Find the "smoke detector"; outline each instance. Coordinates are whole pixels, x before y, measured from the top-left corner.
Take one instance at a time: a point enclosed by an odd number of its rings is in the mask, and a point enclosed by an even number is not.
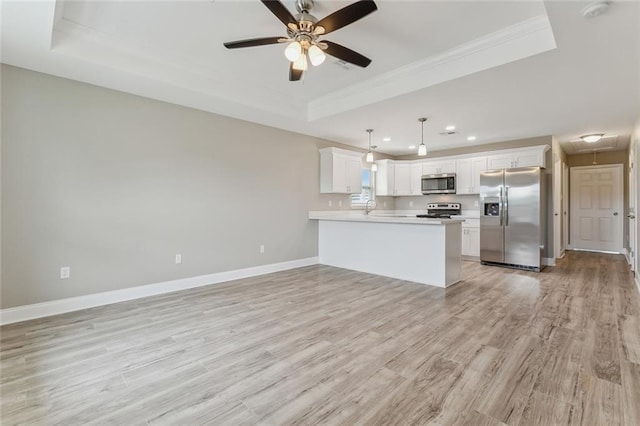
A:
[[[610,4],[608,1],[597,1],[587,5],[586,7],[582,9],[583,16],[588,19],[596,17],[605,13],[607,10]]]

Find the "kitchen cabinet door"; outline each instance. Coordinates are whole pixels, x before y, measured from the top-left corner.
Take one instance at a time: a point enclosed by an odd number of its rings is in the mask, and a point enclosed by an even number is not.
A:
[[[487,169],[487,159],[486,155],[481,157],[476,157],[471,159],[470,180],[471,186],[469,194],[480,194],[480,179],[481,173]]]
[[[507,153],[505,154],[489,155],[487,158],[487,170],[506,169],[514,167],[514,163],[515,157],[512,153]]]
[[[456,193],[461,195],[468,194],[478,194],[480,187],[480,176],[481,172],[487,169],[487,157],[483,156],[484,157],[478,157],[456,160]]]
[[[423,163],[423,174],[427,175],[429,174],[456,173],[456,160],[446,160],[442,161],[434,160],[429,162]]]
[[[346,187],[347,193],[353,194],[357,194],[361,193],[362,189],[362,159],[355,157],[346,157]]]
[[[320,193],[344,193],[348,194],[361,192],[361,184],[362,154],[336,148],[325,148],[320,151]]]
[[[516,154],[515,159],[516,167],[545,167],[544,156],[544,152],[538,150],[533,151],[524,151]]]
[[[379,196],[393,196],[395,189],[395,163],[390,160],[380,160],[376,162],[378,169],[375,175],[375,193]]]
[[[411,195],[422,195],[422,189],[421,180],[423,171],[423,167],[422,163],[415,163],[411,165]]]
[[[521,167],[545,167],[545,151],[538,149],[529,149],[520,151],[488,156],[487,170],[516,168]]]
[[[476,221],[469,221],[464,223],[462,227],[462,255],[470,257],[480,257],[480,234],[479,223]]]
[[[406,195],[411,195],[411,164],[395,163],[395,180],[394,191],[393,195],[401,196]]]
[[[471,194],[472,182],[472,174],[471,159],[460,159],[456,161],[456,194],[464,195],[465,194]]]

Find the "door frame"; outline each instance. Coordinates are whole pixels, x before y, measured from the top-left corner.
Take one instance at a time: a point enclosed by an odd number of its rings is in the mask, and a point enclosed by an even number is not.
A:
[[[612,164],[608,164],[585,166],[578,166],[570,167],[570,178],[572,182],[572,188],[575,177],[574,174],[574,170],[594,170],[606,168],[615,168],[620,171],[615,175],[620,177],[618,184],[619,184],[622,189],[620,193],[621,199],[617,200],[620,206],[620,212],[618,215],[618,219],[620,222],[620,238],[618,242],[618,251],[589,250],[585,249],[578,249],[572,247],[573,250],[578,250],[599,252],[624,254],[626,249],[624,245],[624,220],[626,219],[626,215],[620,213],[624,213],[624,165],[620,163],[616,163]],[[575,218],[573,216],[575,211],[576,195],[573,190],[570,193],[570,208],[571,212],[570,223],[573,222]],[[575,227],[570,225],[572,230],[570,238],[573,242],[573,232],[575,232]]]
[[[568,248],[570,243],[569,236],[569,168],[566,162],[562,161],[562,166],[562,233],[562,239],[561,252],[563,256]]]
[[[637,196],[638,184],[638,174],[636,168],[638,153],[637,145],[632,141],[629,151],[629,165],[628,186],[629,192],[628,197],[628,210],[626,215],[628,224],[628,237],[627,235],[628,248],[627,246],[628,254],[627,258],[632,271],[636,272],[638,267],[637,258],[637,246],[638,242],[637,227],[637,204],[638,200]],[[631,216],[636,217],[631,220]]]

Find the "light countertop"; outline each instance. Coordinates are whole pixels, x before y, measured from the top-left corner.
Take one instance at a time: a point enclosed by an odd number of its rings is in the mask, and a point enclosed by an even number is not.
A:
[[[340,221],[350,221],[357,222],[380,223],[410,224],[429,225],[449,225],[464,222],[464,219],[454,218],[456,219],[445,219],[417,218],[414,213],[407,213],[388,211],[374,211],[367,215],[361,210],[353,210],[349,211],[338,210],[334,211],[309,211],[309,219]]]

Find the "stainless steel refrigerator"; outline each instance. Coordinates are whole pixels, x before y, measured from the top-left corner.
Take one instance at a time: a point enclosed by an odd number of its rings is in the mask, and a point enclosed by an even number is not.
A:
[[[524,168],[486,171],[481,173],[480,182],[480,257],[482,264],[494,264],[523,269],[539,271],[543,268],[542,263],[546,228],[544,207],[545,197],[542,171],[538,166]]]

